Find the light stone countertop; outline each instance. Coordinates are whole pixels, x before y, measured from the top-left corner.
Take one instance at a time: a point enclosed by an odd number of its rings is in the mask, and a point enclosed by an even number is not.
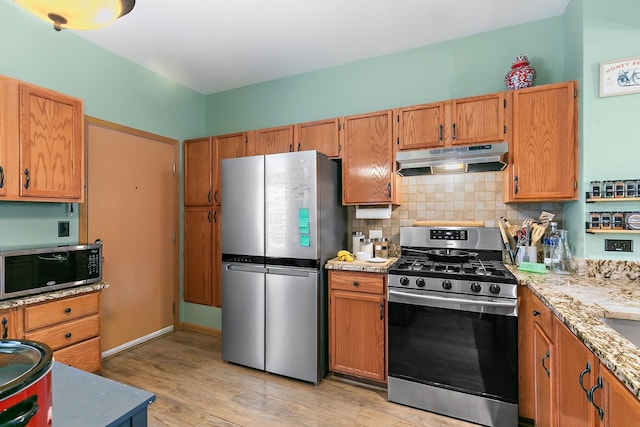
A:
[[[600,321],[600,317],[607,317],[640,320],[640,281],[626,278],[612,279],[599,278],[576,275],[541,274],[521,272],[513,268],[514,273],[518,278],[520,284],[528,286],[551,310],[598,358],[612,372],[640,399],[640,349],[614,330]]]
[[[399,259],[391,256],[386,262],[376,263],[356,259],[352,262],[340,261],[336,258],[329,260],[325,265],[326,270],[337,270],[361,272],[374,273],[386,273],[389,268]]]
[[[21,297],[0,301],[0,310],[29,305],[47,301],[98,291],[109,287],[109,283],[104,282],[93,283],[93,284],[77,286],[59,290]]]

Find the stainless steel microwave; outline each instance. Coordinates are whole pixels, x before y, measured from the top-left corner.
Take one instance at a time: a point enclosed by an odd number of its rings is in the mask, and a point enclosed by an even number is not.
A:
[[[102,280],[102,243],[96,244],[27,249],[0,250],[0,300],[35,294],[98,282]]]

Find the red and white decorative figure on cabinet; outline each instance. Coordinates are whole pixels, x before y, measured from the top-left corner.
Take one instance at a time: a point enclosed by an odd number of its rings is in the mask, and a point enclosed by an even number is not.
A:
[[[505,83],[508,89],[515,90],[532,86],[535,83],[536,73],[535,69],[530,66],[527,57],[521,54],[516,56],[512,63],[511,70],[505,75]]]

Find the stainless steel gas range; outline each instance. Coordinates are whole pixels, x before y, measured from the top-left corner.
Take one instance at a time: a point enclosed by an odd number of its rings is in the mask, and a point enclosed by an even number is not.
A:
[[[388,400],[488,426],[514,426],[518,424],[517,279],[502,263],[502,242],[499,228],[471,227],[402,227],[400,231],[401,257],[388,271]]]

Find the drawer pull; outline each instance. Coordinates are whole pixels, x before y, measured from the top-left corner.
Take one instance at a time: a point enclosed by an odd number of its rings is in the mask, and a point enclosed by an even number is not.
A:
[[[1,322],[3,327],[3,330],[2,339],[7,339],[8,335],[8,321],[6,317],[3,317]]]
[[[72,309],[70,307],[66,307],[68,308],[65,308],[64,312],[67,313],[71,313]]]
[[[541,360],[541,364],[546,373],[549,378],[550,376],[550,372],[549,367],[548,369],[546,365],[545,367],[545,360],[548,360],[550,356],[550,352],[548,349],[547,351]]]
[[[598,413],[598,415],[601,421],[602,421],[604,416],[604,412],[602,408],[601,408],[597,405],[596,404],[594,400],[594,394],[596,390],[603,387],[602,377],[600,376],[599,375],[596,383],[589,391],[588,399],[591,403],[596,409]]]
[[[354,281],[353,280],[352,285],[356,287],[359,286],[359,282],[358,281]]]
[[[541,313],[538,311],[534,310],[532,314],[534,315],[532,316],[539,316]]]
[[[588,361],[587,361],[585,369],[580,373],[579,378],[579,384],[585,393],[588,401],[591,402],[590,399],[591,397],[588,389],[585,388],[583,383],[584,379],[584,375],[591,372],[590,362]]]
[[[72,337],[72,333],[68,332],[65,334],[65,338],[69,339],[70,338]]]

